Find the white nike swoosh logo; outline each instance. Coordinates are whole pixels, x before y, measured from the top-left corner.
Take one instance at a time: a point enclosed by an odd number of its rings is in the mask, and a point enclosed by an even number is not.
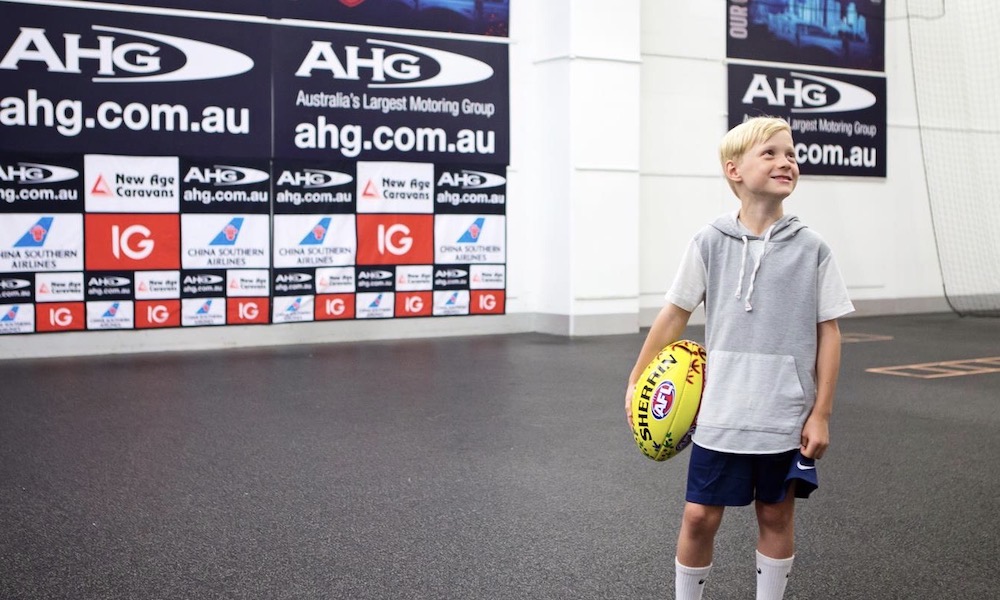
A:
[[[812,466],[805,465],[800,461],[797,462],[797,467],[801,470],[811,470],[816,468],[815,465],[810,465]]]

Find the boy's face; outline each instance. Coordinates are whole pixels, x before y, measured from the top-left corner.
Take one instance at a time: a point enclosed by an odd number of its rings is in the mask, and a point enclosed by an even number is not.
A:
[[[780,131],[771,137],[748,148],[741,158],[727,163],[726,173],[730,180],[742,185],[743,189],[754,196],[781,200],[790,195],[795,188],[799,175],[799,168],[796,161],[792,135],[786,131]]]

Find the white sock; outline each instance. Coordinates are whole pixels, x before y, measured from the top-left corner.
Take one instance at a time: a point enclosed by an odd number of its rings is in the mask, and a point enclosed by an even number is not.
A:
[[[675,600],[701,600],[705,583],[712,568],[711,564],[705,567],[688,567],[681,564],[675,557],[675,566],[676,570],[675,581]]]
[[[782,600],[794,559],[794,556],[784,559],[776,559],[765,556],[758,551],[756,555],[757,573],[757,583],[756,600]]]

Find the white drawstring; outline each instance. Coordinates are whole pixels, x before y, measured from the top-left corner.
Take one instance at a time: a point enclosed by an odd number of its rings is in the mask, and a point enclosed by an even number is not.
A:
[[[763,256],[766,251],[766,246],[771,236],[776,223],[766,231],[760,253],[757,257],[754,268],[751,274],[749,286],[744,308],[748,312],[752,311],[752,306],[750,301],[754,288],[755,281]],[[744,236],[744,254],[746,249],[746,236]],[[741,266],[741,273],[740,277],[742,286],[743,270]]]
[[[745,265],[748,248],[748,238],[744,235],[742,238],[743,244],[740,270],[739,274],[738,285],[736,290],[735,297],[737,300],[741,300],[742,290],[742,284],[745,273]]]

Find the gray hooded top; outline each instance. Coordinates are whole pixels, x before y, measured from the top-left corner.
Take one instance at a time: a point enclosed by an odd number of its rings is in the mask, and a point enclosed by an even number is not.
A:
[[[714,450],[739,453],[776,453],[799,448],[802,429],[816,399],[817,323],[854,311],[829,248],[821,238],[792,215],[782,217],[761,236],[754,235],[739,222],[736,211],[719,218],[696,234],[689,252],[704,265],[704,298],[706,313],[706,342],[708,353],[705,388],[694,437],[696,444]],[[690,296],[692,288],[674,285],[666,298],[689,311],[701,301]]]

